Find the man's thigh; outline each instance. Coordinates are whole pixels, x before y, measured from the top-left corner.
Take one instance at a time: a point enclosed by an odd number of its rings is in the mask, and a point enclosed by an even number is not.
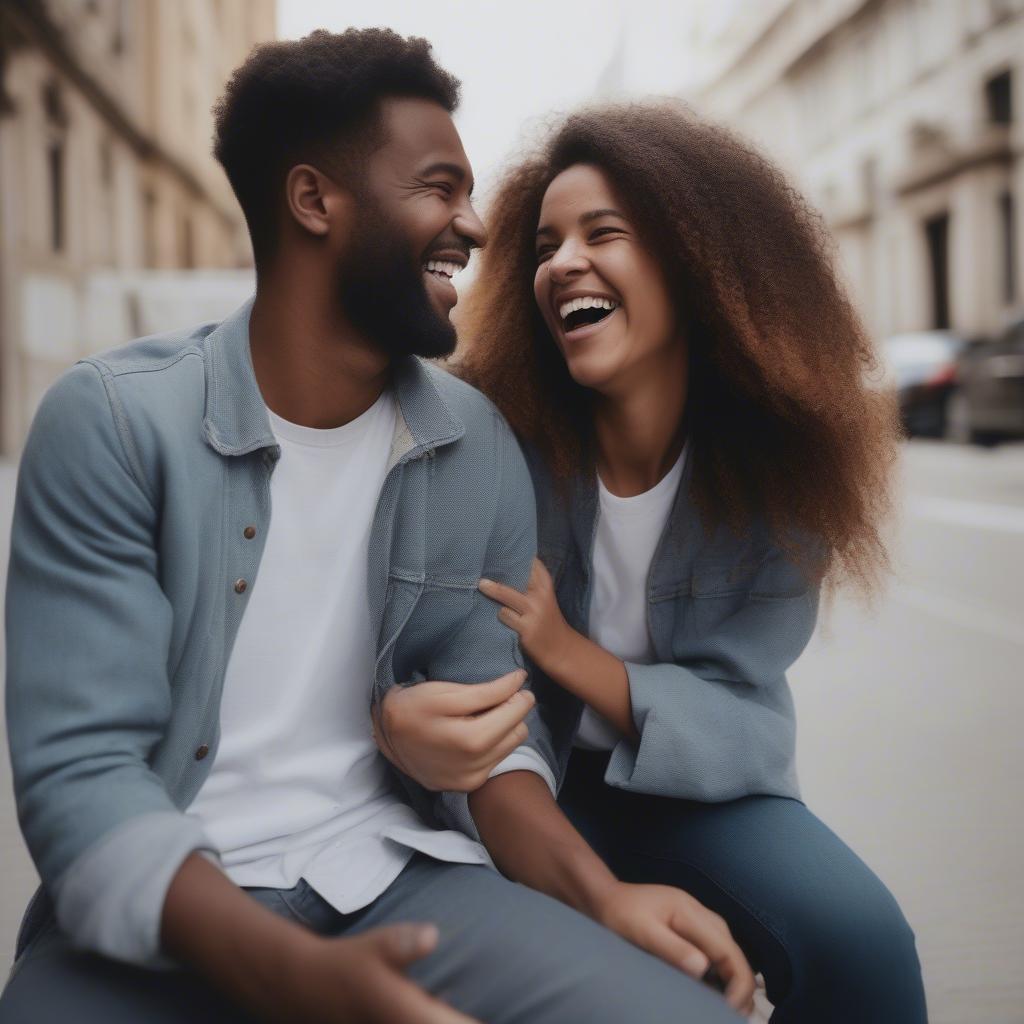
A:
[[[392,887],[362,915],[349,933],[400,921],[428,921],[437,924],[441,934],[438,949],[408,970],[415,981],[469,1015],[492,1024],[609,1024],[659,1022],[734,1024],[739,1020],[721,996],[553,899],[516,884],[483,866],[446,864],[417,855]]]
[[[53,926],[38,937],[17,963],[0,1000],[0,1024],[36,1024],[40,1022],[72,1022],[82,1024],[252,1024],[252,1018],[245,1015],[196,975],[182,970],[155,971],[132,966],[73,949],[65,936]]]

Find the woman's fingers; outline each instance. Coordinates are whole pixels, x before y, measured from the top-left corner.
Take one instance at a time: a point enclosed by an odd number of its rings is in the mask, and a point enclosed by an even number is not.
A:
[[[642,944],[645,949],[669,964],[698,980],[706,973],[709,965],[709,957],[692,943],[667,926],[650,929]]]
[[[511,697],[522,689],[527,677],[525,670],[518,669],[490,681],[472,684],[452,684],[453,688],[438,695],[441,699],[438,705],[444,715],[458,717],[483,714],[505,704]],[[419,686],[432,685],[426,683]]]
[[[489,750],[480,770],[485,771],[489,774],[492,769],[527,741],[529,734],[528,727],[523,723],[519,723]]]
[[[714,966],[718,974],[726,983],[725,996],[730,1005],[737,1010],[745,1008],[751,1002],[755,985],[753,973],[742,951],[733,939],[724,920],[708,911],[695,916],[688,906],[684,911],[674,914],[670,922],[673,930],[700,949]]]
[[[489,756],[489,752],[501,742],[521,724],[525,727],[524,720],[535,704],[535,698],[530,691],[522,690],[503,704],[488,711],[474,718],[467,719],[460,723],[459,727],[468,739],[468,748],[482,757]]]
[[[524,626],[525,621],[521,613],[507,607],[502,607],[497,614],[498,620],[514,631],[519,632]]]
[[[529,604],[528,600],[524,594],[512,587],[487,579],[481,579],[478,584],[478,588],[484,595],[521,615],[527,611]]]

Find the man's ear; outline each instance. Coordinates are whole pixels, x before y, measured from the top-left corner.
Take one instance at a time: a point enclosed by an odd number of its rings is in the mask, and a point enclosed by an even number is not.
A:
[[[289,213],[296,223],[314,236],[325,238],[331,234],[345,234],[353,205],[351,194],[310,164],[300,164],[291,168],[286,179],[286,200]]]

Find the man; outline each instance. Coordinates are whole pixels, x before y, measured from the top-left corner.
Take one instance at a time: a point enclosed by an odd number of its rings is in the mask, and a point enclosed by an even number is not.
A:
[[[433,62],[427,43],[369,29],[258,47],[235,75],[217,111],[216,150],[248,220],[257,266],[257,297],[221,324],[142,340],[74,366],[43,400],[21,463],[8,592],[8,719],[19,816],[44,886],[23,927],[19,956],[0,1006],[0,1020],[222,1021],[232,1019],[466,1022],[462,1012],[490,1021],[735,1020],[725,1001],[690,978],[714,960],[739,1004],[749,998],[749,971],[718,919],[679,893],[617,883],[557,810],[538,738],[529,738],[517,640],[475,590],[481,575],[522,586],[535,549],[530,481],[510,431],[479,394],[415,357],[443,356],[454,348],[452,274],[486,238],[470,202],[471,171],[451,119],[459,84]],[[472,813],[495,860],[520,865],[516,875],[662,956],[658,960],[560,903],[506,881],[492,869],[461,791],[434,798],[405,777],[406,800],[374,744],[371,710],[395,684],[445,680],[452,748],[482,751],[462,790],[477,787]]]

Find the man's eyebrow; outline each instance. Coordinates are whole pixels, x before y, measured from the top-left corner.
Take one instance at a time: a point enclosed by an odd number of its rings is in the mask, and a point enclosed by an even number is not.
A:
[[[612,216],[624,220],[628,219],[620,212],[611,208],[602,208],[586,212],[578,218],[578,223],[585,224],[597,219],[608,216]],[[553,228],[546,225],[542,225],[537,229],[536,236],[549,235],[556,233]]]
[[[475,183],[472,178],[462,166],[456,163],[444,161],[440,161],[432,164],[420,172],[422,177],[427,177],[433,174],[448,174],[455,178],[460,182],[465,181],[469,176],[469,195],[472,196]]]

